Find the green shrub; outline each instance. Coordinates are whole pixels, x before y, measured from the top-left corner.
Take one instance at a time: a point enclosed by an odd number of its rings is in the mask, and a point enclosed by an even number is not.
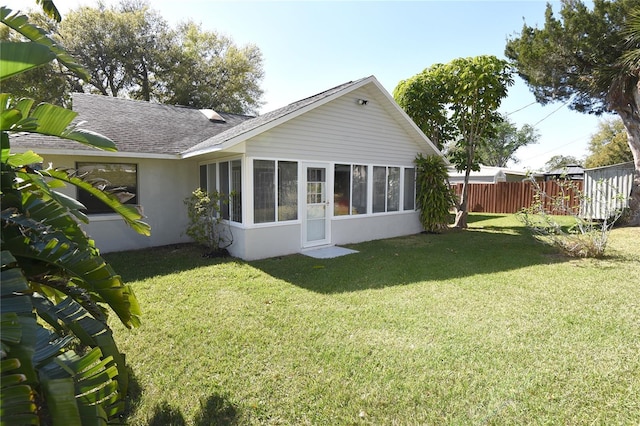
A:
[[[222,194],[216,191],[208,193],[198,187],[189,197],[185,198],[184,203],[187,208],[189,223],[186,230],[186,234],[196,242],[205,246],[213,252],[219,252],[230,246],[233,242],[233,236],[228,225],[222,221],[220,210],[220,206],[224,199]]]
[[[450,209],[456,204],[455,195],[448,182],[448,171],[445,162],[440,156],[434,155],[425,157],[419,153],[414,160],[417,170],[416,186],[417,188],[417,201],[416,206],[420,211],[420,221],[422,225],[427,232],[438,232],[447,228],[450,222]]]

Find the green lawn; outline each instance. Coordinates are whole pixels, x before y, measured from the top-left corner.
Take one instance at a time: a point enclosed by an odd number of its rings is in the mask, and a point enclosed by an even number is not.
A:
[[[513,216],[471,215],[469,231],[418,235],[348,246],[360,252],[335,259],[320,260],[297,255],[252,262],[203,258],[194,246],[177,246],[105,256],[134,288],[143,310],[143,326],[130,332],[112,320],[118,342],[127,356],[134,378],[129,425],[243,425],[604,424],[639,424],[640,416],[640,228],[615,229],[612,234],[608,257],[599,260],[569,259],[535,241]]]

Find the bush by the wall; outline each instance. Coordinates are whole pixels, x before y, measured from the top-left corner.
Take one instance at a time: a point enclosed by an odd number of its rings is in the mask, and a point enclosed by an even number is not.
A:
[[[448,182],[448,172],[447,167],[442,157],[436,155],[432,155],[425,157],[421,154],[418,154],[414,161],[416,165],[417,173],[416,181],[417,197],[416,207],[420,212],[420,220],[423,227],[427,232],[438,232],[449,227],[450,220],[450,210],[456,203],[456,197]]]

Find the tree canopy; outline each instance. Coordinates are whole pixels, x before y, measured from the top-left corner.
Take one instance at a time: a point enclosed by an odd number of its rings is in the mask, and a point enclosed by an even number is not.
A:
[[[59,27],[62,45],[86,67],[92,77],[84,85],[85,90],[98,92],[103,95],[114,96],[128,95],[137,99],[150,100],[152,95],[153,87],[157,84],[156,75],[162,68],[162,55],[170,46],[168,25],[159,14],[144,4],[122,3],[117,10],[114,6],[107,8],[102,3],[95,7],[82,7],[69,13]]]
[[[550,172],[548,171],[560,170],[567,167],[571,165],[575,165],[582,166],[584,161],[572,155],[553,155],[545,164],[545,171]]]
[[[520,148],[527,145],[536,143],[540,136],[533,127],[525,124],[520,129],[505,117],[502,122],[497,123],[494,128],[494,133],[485,140],[478,146],[477,153],[478,159],[480,163],[487,166],[502,167],[506,167],[509,161],[516,163],[519,161],[515,156],[516,151]]]
[[[206,30],[192,22],[181,23],[174,30],[145,0],[124,0],[117,6],[106,6],[101,2],[95,7],[84,6],[70,12],[60,24],[39,14],[33,14],[39,25],[58,43],[74,56],[89,72],[87,79],[80,79],[55,62],[7,80],[4,90],[65,106],[69,105],[70,91],[80,91],[203,108],[236,113],[255,113],[261,104],[262,91],[260,84],[264,76],[261,51],[256,45],[237,46],[231,38]],[[16,36],[3,29],[0,36],[4,41]]]
[[[512,72],[508,63],[493,56],[481,56],[455,59],[447,64],[437,64],[410,78],[399,82],[394,91],[395,100],[427,135],[441,148],[451,141],[454,145],[451,160],[458,170],[465,171],[465,181],[455,223],[455,227],[466,227],[468,193],[467,186],[471,170],[478,168],[477,150],[483,140],[495,134],[495,125],[503,120],[497,111],[508,90],[513,83]]]
[[[596,134],[592,135],[589,145],[590,154],[585,161],[585,167],[590,168],[599,167],[626,162],[633,161],[633,157],[629,147],[627,134],[620,118],[615,120],[602,120],[599,124],[599,130]]]
[[[156,92],[160,102],[203,108],[210,108],[234,113],[253,112],[260,104],[259,100],[262,94],[259,84],[263,76],[261,51],[254,45],[239,47],[229,38],[211,31],[203,31],[201,27],[193,22],[179,24],[178,30],[174,32],[173,45],[165,54],[168,60],[165,69],[159,77],[162,82],[161,88]]]
[[[628,143],[633,156],[637,172],[630,202],[634,224],[640,224],[640,0],[594,0],[591,7],[578,0],[562,0],[558,18],[554,13],[551,4],[546,5],[544,28],[531,27],[525,23],[520,33],[507,41],[505,54],[513,63],[518,73],[529,86],[540,104],[559,101],[567,103],[569,107],[579,112],[599,114],[606,112],[615,112],[620,116],[629,136]]]

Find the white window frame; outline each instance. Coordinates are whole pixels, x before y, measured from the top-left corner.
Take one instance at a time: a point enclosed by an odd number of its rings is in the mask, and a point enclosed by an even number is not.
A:
[[[299,221],[300,215],[300,161],[295,160],[260,158],[252,158],[249,162],[251,165],[251,182],[252,192],[255,192],[255,161],[268,161],[274,163],[274,200],[275,206],[274,221],[256,222],[255,217],[255,203],[254,198],[255,194],[252,194],[251,201],[251,216],[252,224],[258,225],[258,226],[281,223],[294,223]],[[279,177],[279,163],[291,163],[295,164],[297,181],[296,206],[296,219],[279,220],[279,216],[280,202]]]
[[[243,202],[242,195],[245,191],[246,185],[246,176],[244,162],[241,157],[234,157],[219,160],[200,163],[198,168],[199,172],[199,187],[202,180],[201,172],[202,170],[202,166],[206,166],[206,178],[207,188],[200,188],[206,192],[211,192],[214,190],[220,193],[221,179],[221,163],[228,163],[228,171],[229,193],[232,192],[233,184],[233,170],[232,163],[238,161],[240,164],[240,214],[239,220],[233,216],[233,208],[229,202],[228,206],[229,210],[229,219],[224,219],[231,223],[241,225],[244,223],[245,219],[244,219],[246,207]],[[209,174],[213,164],[215,164],[215,188],[208,188],[211,181]]]

